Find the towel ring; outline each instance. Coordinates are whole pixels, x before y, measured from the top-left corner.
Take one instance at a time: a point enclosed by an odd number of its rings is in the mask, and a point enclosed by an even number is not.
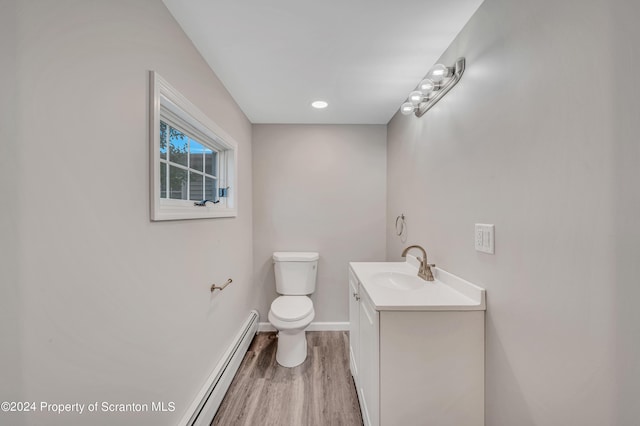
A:
[[[395,222],[396,234],[396,235],[401,237],[405,230],[405,217],[403,213],[397,217]]]

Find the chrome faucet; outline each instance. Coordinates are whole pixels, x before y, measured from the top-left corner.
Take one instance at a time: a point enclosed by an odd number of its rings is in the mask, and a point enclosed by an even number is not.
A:
[[[434,264],[427,264],[427,256],[426,252],[424,248],[418,245],[411,245],[403,250],[401,256],[405,258],[409,250],[414,249],[418,249],[422,252],[423,258],[417,258],[420,264],[417,276],[427,281],[434,281],[434,277],[431,268],[437,266]]]

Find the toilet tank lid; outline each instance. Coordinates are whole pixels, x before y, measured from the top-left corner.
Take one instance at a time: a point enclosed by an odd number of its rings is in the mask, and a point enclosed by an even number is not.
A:
[[[273,260],[279,262],[294,262],[315,261],[319,259],[319,253],[315,252],[273,252]]]

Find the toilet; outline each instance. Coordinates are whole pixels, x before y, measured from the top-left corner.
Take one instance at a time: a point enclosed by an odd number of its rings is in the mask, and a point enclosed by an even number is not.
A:
[[[308,296],[315,291],[317,268],[319,254],[314,252],[274,252],[273,256],[276,290],[281,295],[272,302],[268,317],[269,321],[278,331],[278,339],[276,355],[276,360],[282,367],[294,367],[304,362],[307,355],[307,345],[305,331],[314,318],[315,314],[312,301]]]

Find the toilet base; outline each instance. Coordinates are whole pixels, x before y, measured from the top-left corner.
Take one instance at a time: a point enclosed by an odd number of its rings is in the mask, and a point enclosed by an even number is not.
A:
[[[278,339],[276,355],[276,360],[278,364],[284,367],[294,367],[303,363],[307,356],[307,343],[305,330],[279,330],[278,335]]]

